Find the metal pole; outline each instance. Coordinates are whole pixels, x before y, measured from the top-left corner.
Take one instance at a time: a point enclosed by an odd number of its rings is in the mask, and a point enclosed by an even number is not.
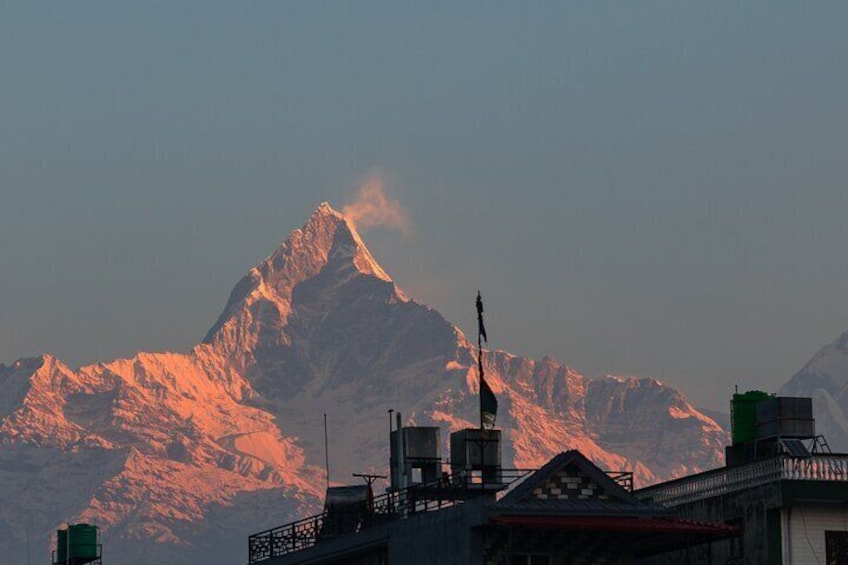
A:
[[[401,412],[396,412],[396,444],[397,456],[396,463],[397,467],[396,471],[397,475],[397,490],[394,494],[395,496],[396,512],[405,517],[406,515],[406,494],[405,489],[407,485],[406,478],[406,466],[405,459],[404,438]]]
[[[481,484],[484,484],[484,460],[485,438],[483,408],[483,393],[484,373],[482,357],[482,343],[481,332],[478,331],[478,359],[479,387],[480,421],[480,435],[478,443],[479,459],[479,468]]]
[[[30,565],[30,539],[29,524],[29,520],[27,516],[24,519],[25,528],[26,542],[26,549],[27,565]]]
[[[480,425],[481,433],[484,428],[483,407],[483,380],[484,378],[482,356],[482,339],[481,334],[478,330],[478,362],[479,384],[479,393],[478,391],[480,410]]]
[[[330,487],[330,470],[329,466],[328,443],[327,413],[324,413],[324,428],[325,450],[325,461],[326,477],[326,481],[327,489],[331,488]]]
[[[405,451],[405,443],[403,435],[402,420],[402,416],[399,411],[396,415],[397,423],[396,424],[397,441],[396,441],[398,457],[397,456],[398,472],[398,484],[399,490],[403,490],[407,485]]]

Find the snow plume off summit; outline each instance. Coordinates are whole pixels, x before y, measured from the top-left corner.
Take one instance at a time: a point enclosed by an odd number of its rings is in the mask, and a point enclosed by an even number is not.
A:
[[[384,179],[378,174],[373,174],[362,183],[353,202],[345,205],[343,209],[344,216],[360,230],[365,231],[374,227],[378,227],[399,232],[408,237],[411,232],[411,223],[406,212],[398,200],[389,198],[386,193]]]

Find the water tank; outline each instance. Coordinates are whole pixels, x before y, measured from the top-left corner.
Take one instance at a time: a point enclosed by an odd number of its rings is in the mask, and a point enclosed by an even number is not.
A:
[[[355,507],[367,508],[371,503],[373,497],[369,485],[355,485],[331,487],[326,490],[324,509],[327,512],[334,512]]]
[[[731,403],[731,432],[733,445],[754,442],[758,436],[757,404],[762,401],[772,397],[769,394],[758,390],[741,393],[737,393],[733,395]]]
[[[63,564],[67,562],[68,549],[67,534],[67,530],[63,529],[57,530],[57,545],[54,562],[55,563]]]
[[[70,525],[65,529],[57,530],[57,545],[54,563],[80,565],[94,561],[100,558],[100,546],[97,526],[83,523]]]
[[[324,508],[325,514],[323,525],[317,536],[319,541],[324,539],[358,531],[369,518],[373,501],[373,494],[369,485],[352,485],[348,486],[329,487],[326,492]]]
[[[759,439],[778,438],[788,438],[805,439],[815,437],[815,428],[813,414],[812,399],[799,397],[770,397],[756,405]]]
[[[501,448],[501,430],[487,430],[475,428],[454,431],[450,436],[451,454],[451,473],[456,477],[467,475],[471,472],[479,472],[483,484],[496,485],[502,483],[501,476],[502,455]]]
[[[441,440],[440,427],[416,426],[400,428],[403,450],[403,458],[398,458],[398,430],[393,430],[390,435],[390,461],[392,490],[397,490],[406,486],[424,483],[431,483],[441,477]]]

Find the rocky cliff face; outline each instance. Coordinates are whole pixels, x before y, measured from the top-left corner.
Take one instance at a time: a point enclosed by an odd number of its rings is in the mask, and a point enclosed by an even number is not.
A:
[[[813,407],[817,433],[824,435],[832,450],[844,453],[848,452],[848,331],[824,347],[780,389],[779,394],[787,396],[807,396],[813,398]]]
[[[24,562],[26,545],[36,560],[43,557],[50,531],[66,519],[95,521],[103,527],[105,551],[126,563],[243,562],[247,534],[284,522],[317,508],[323,491],[323,444],[322,413],[330,413],[331,467],[335,481],[346,482],[353,471],[385,470],[387,459],[386,409],[401,410],[409,422],[442,425],[446,431],[474,425],[477,420],[476,350],[459,330],[434,310],[405,296],[372,257],[348,220],[323,203],[306,224],[236,285],[221,316],[201,344],[187,354],[159,353],[83,367],[75,372],[49,355],[0,366],[0,513],[0,550],[14,562]],[[539,466],[556,453],[576,447],[607,469],[634,471],[639,484],[719,466],[727,435],[716,423],[693,408],[678,392],[652,379],[609,377],[593,380],[549,358],[536,361],[498,350],[484,354],[488,379],[500,402],[498,424],[504,431],[506,464],[524,468]]]

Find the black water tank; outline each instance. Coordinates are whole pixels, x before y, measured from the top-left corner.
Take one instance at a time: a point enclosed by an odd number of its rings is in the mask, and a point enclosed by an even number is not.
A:
[[[762,439],[779,437],[784,438],[815,438],[815,428],[813,416],[812,399],[796,397],[771,397],[761,401],[756,405],[757,415],[757,431],[758,439]]]

